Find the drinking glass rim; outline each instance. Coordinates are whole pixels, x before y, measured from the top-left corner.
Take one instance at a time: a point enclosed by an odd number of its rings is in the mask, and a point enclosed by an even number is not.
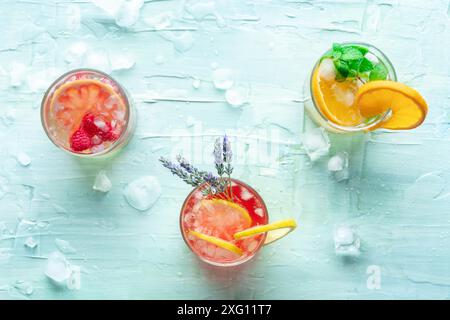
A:
[[[352,132],[356,132],[368,130],[376,126],[385,120],[390,118],[392,114],[391,108],[389,109],[377,120],[367,125],[360,124],[356,126],[345,126],[337,124],[325,116],[322,111],[318,106],[315,99],[314,95],[312,91],[312,87],[314,71],[319,67],[320,61],[323,56],[328,50],[319,57],[310,74],[309,89],[312,103],[320,116],[327,124],[336,129],[343,131]],[[385,65],[388,71],[388,74],[393,81],[397,81],[397,77],[395,69],[391,61],[380,49],[373,45],[368,43],[362,42],[342,42],[338,44],[345,45],[357,45],[368,48],[370,53],[373,52],[376,57]]]
[[[253,254],[243,259],[235,261],[236,262],[226,263],[216,262],[205,259],[200,255],[196,252],[193,249],[187,240],[185,234],[183,230],[183,215],[184,209],[188,201],[192,195],[196,191],[204,185],[201,185],[191,190],[185,199],[181,208],[180,213],[180,217],[179,221],[181,234],[184,241],[189,249],[202,261],[208,264],[220,267],[232,267],[240,265],[254,258],[263,246],[266,239],[267,233],[264,233],[261,241],[260,241]],[[243,186],[248,189],[260,199],[264,211],[268,222],[269,216],[267,208],[265,202],[257,191],[246,183],[234,178],[231,178],[231,181]]]
[[[131,106],[127,91],[125,89],[117,80],[108,74],[102,71],[96,69],[90,68],[76,68],[78,69],[73,69],[66,72],[53,81],[46,91],[42,99],[41,104],[41,123],[47,136],[52,142],[55,145],[60,149],[72,155],[84,158],[89,158],[98,157],[106,154],[112,151],[126,139],[125,134],[130,124],[130,120]],[[123,130],[119,138],[107,148],[99,152],[95,153],[88,154],[82,153],[77,153],[63,147],[54,140],[52,136],[48,131],[45,118],[45,105],[52,89],[62,80],[68,77],[72,74],[78,73],[79,72],[87,72],[96,73],[109,79],[117,86],[122,96],[125,100],[126,110],[125,115],[126,125]]]

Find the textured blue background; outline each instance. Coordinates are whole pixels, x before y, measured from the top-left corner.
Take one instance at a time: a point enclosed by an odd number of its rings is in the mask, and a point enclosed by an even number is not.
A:
[[[415,1],[397,0],[281,1],[215,1],[216,17],[208,13],[215,2],[192,9],[192,1],[146,1],[135,24],[127,28],[119,27],[109,13],[87,0],[69,1],[21,1],[1,0],[0,5],[0,218],[0,299],[187,298],[207,299],[272,298],[331,298],[350,299],[431,298],[450,298],[450,154],[448,113],[450,98],[450,9],[448,0]],[[301,147],[301,134],[309,123],[304,115],[302,86],[318,56],[334,42],[363,41],[376,45],[392,60],[400,80],[420,90],[429,103],[430,113],[424,125],[411,132],[376,132],[366,135],[344,136],[330,135],[332,142],[331,154],[342,150],[350,153],[350,181],[337,183],[328,174],[325,159],[312,164]],[[267,203],[272,220],[289,217],[298,218],[299,228],[285,239],[263,250],[259,257],[239,270],[218,270],[201,265],[182,242],[178,225],[178,212],[190,188],[171,176],[157,162],[158,157],[191,146],[186,155],[203,168],[211,164],[209,154],[214,135],[229,131],[235,146],[242,145],[234,176],[249,183],[259,191]],[[138,127],[134,138],[125,150],[112,160],[94,161],[76,159],[55,148],[46,137],[40,124],[39,107],[44,90],[57,75],[78,66],[92,66],[111,73],[131,92],[139,113]],[[44,275],[48,254],[56,250],[55,238],[68,240],[77,252],[66,256],[72,263],[82,267],[81,290],[57,289]],[[156,175],[162,186],[162,195],[152,209],[143,213],[129,206],[122,194],[126,184],[143,175]],[[249,103],[240,108],[233,108],[226,103],[223,92],[215,89],[211,82],[213,67],[233,69],[236,83],[249,90]],[[333,231],[340,224],[351,225],[361,238],[362,255],[352,260],[341,259],[334,254]],[[114,184],[107,196],[94,192],[92,186],[97,172],[104,168]],[[367,267],[375,265],[381,269],[381,288],[367,288]],[[116,70],[118,55],[135,58],[135,66],[126,70]],[[35,288],[31,295],[23,295],[13,286],[18,280],[29,282]],[[253,158],[267,143],[276,149],[276,158]],[[76,42],[84,43],[86,52],[74,58],[67,53]],[[24,168],[15,159],[21,151],[32,158],[32,164]],[[22,243],[31,234],[39,243],[34,251],[28,250]],[[193,88],[193,79],[201,79],[200,89]]]

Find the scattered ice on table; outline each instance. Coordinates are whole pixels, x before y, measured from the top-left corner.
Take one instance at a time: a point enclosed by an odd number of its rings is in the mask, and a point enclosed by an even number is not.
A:
[[[191,49],[193,45],[194,41],[193,34],[189,31],[184,31],[182,32],[169,32],[162,34],[163,38],[171,42],[172,42],[173,45],[176,51],[181,52],[185,52]]]
[[[16,158],[18,162],[20,165],[25,167],[30,165],[31,163],[31,159],[27,154],[23,152],[19,152],[16,156]]]
[[[133,68],[136,63],[135,58],[131,53],[125,52],[124,54],[123,52],[120,54],[116,54],[110,55],[110,59],[111,69],[113,71],[127,70]]]
[[[321,78],[325,80],[330,81],[334,80],[336,76],[336,69],[335,69],[333,61],[330,59],[325,59],[320,63],[319,68],[319,74]]]
[[[144,0],[127,0],[122,2],[121,6],[120,6],[115,15],[115,21],[118,26],[125,27],[130,27],[134,25],[139,19],[141,9],[144,3]]]
[[[161,187],[156,177],[150,176],[145,176],[135,180],[130,183],[126,186],[124,191],[124,195],[127,201],[130,205],[136,209],[141,211],[145,211],[151,208],[161,195]]]
[[[233,74],[232,70],[224,68],[220,68],[213,71],[213,78],[214,86],[218,89],[225,90],[230,89],[233,85],[234,83]]]
[[[97,49],[99,50],[91,50],[87,53],[85,61],[85,66],[91,68],[97,69],[108,72],[110,69],[110,64],[109,57],[107,53],[107,52],[102,49]]]
[[[33,293],[34,289],[32,283],[28,281],[18,280],[17,280],[14,285],[14,288],[19,292],[24,295],[30,295]]]
[[[214,1],[187,1],[184,7],[187,12],[192,15],[195,20],[200,21],[208,17],[215,17],[218,26],[221,27],[225,26],[225,21],[222,16],[218,14],[215,3]]]
[[[367,53],[366,53],[364,57],[370,61],[371,62],[375,64],[379,62],[379,59],[373,54],[369,52]]]
[[[11,65],[10,70],[10,85],[13,87],[18,87],[22,85],[25,79],[27,68],[25,64],[13,61]]]
[[[164,56],[160,55],[157,55],[155,58],[155,63],[159,65],[163,64],[165,61],[165,60]]]
[[[31,237],[29,237],[24,241],[24,245],[27,247],[31,249],[33,249],[37,247],[38,243],[34,238],[30,236]]]
[[[246,103],[248,102],[248,88],[247,88],[243,86],[233,86],[226,91],[225,96],[227,103],[232,106],[241,106]]]
[[[332,174],[337,181],[341,181],[345,180],[349,178],[349,167],[348,169],[349,162],[348,157],[348,153],[344,151],[345,152],[340,152],[329,159],[328,164],[328,169]]]
[[[192,82],[192,84],[193,88],[198,89],[199,89],[201,84],[201,80],[197,78],[194,78]]]
[[[59,252],[52,252],[48,258],[47,267],[45,273],[46,276],[52,280],[55,284],[60,285],[64,285],[69,278],[71,274],[71,270],[69,262],[66,259],[64,255]]]
[[[105,193],[110,191],[112,187],[112,184],[110,180],[106,174],[106,171],[102,170],[97,174],[93,187],[93,189],[97,191],[103,192]]]
[[[304,133],[302,139],[302,143],[305,150],[308,156],[310,157],[311,161],[315,161],[320,158],[328,154],[330,146],[330,142],[327,134],[323,128],[314,128]]]
[[[55,240],[55,244],[59,251],[60,251],[65,254],[74,254],[77,252],[75,248],[73,248],[69,242],[65,240],[57,238]]]
[[[92,3],[103,10],[111,16],[115,16],[121,6],[121,5],[124,0],[92,0]]]
[[[163,12],[159,14],[155,15],[147,16],[149,17],[144,18],[144,22],[148,25],[152,27],[157,30],[163,30],[169,28],[172,24],[172,20],[174,17],[173,13],[169,11],[170,12]]]
[[[72,265],[68,262],[63,254],[55,251],[48,256],[48,260],[46,269],[45,274],[55,285],[62,287],[66,287],[70,289],[80,289],[81,285],[80,276],[81,278],[80,266]]]
[[[190,116],[189,115],[186,119],[186,127],[190,128],[191,127],[195,125],[196,121],[196,119],[194,117]]]
[[[334,236],[335,254],[343,256],[358,256],[360,253],[360,239],[356,233],[348,226],[340,226],[334,231]]]
[[[74,43],[70,46],[69,47],[66,52],[65,59],[66,62],[72,65],[80,65],[82,64],[88,48],[86,43],[79,41],[81,42],[76,42]]]

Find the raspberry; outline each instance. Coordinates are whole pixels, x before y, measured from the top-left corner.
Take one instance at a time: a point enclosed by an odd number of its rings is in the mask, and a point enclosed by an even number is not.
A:
[[[95,118],[94,114],[90,113],[86,113],[83,118],[81,127],[88,135],[92,137],[98,133],[99,129],[95,124],[94,122]]]
[[[92,145],[91,140],[88,134],[84,129],[80,128],[72,134],[70,141],[71,149],[74,151],[78,152],[83,151],[90,148]]]
[[[107,132],[105,132],[99,135],[103,138],[104,141],[114,141],[118,139],[119,137],[119,135],[111,129]]]

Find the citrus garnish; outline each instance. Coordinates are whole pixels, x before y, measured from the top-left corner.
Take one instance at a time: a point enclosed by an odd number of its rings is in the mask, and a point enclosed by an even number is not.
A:
[[[354,96],[359,88],[356,82],[348,80],[344,81],[336,81],[332,75],[332,77],[324,76],[323,68],[333,68],[331,60],[325,59],[313,73],[311,87],[312,92],[315,102],[320,110],[326,118],[335,123],[344,126],[354,126],[360,124],[363,120],[359,110],[354,103]]]
[[[68,123],[72,123],[76,129],[77,128],[85,114],[86,110],[94,109],[98,105],[110,104],[111,114],[119,107],[124,105],[124,101],[114,90],[111,86],[97,80],[91,79],[81,79],[79,80],[70,81],[62,85],[54,92],[50,105],[51,111],[56,112],[56,117]],[[110,119],[111,115],[106,116]]]
[[[264,243],[265,245],[273,242],[280,239],[285,236],[292,231],[297,227],[297,222],[293,219],[285,219],[287,220],[282,220],[268,224],[264,225],[255,226],[241,231],[234,234],[234,238],[237,240],[248,237],[264,233],[267,233],[266,239]]]
[[[243,251],[238,247],[232,243],[216,237],[207,235],[191,230],[187,232],[189,233],[188,234],[192,235],[202,240],[206,241],[215,245],[222,248],[235,253],[239,255],[243,255]]]
[[[251,224],[252,220],[247,210],[238,204],[235,203],[227,200],[221,199],[211,199],[209,200],[204,200],[201,202],[208,202],[212,205],[213,205],[216,212],[224,212],[235,211],[239,212],[242,217],[250,224]]]
[[[390,109],[392,113],[391,117],[380,125],[380,127],[392,130],[401,130],[412,129],[420,125],[424,120],[427,114],[428,110],[427,104],[423,97],[414,89],[402,83],[391,81],[371,81],[361,86],[358,91],[355,98],[355,105],[357,105],[363,117],[368,118],[385,113]]]

